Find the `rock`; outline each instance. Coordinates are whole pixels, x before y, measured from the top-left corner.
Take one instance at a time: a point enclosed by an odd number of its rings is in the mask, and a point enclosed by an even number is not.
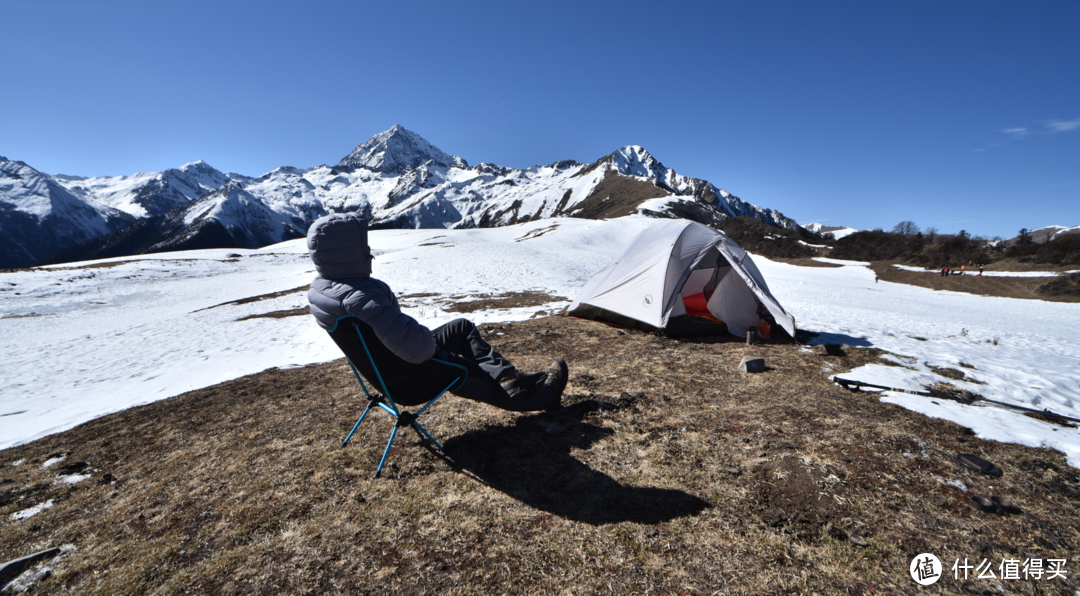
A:
[[[58,474],[61,475],[71,475],[80,473],[90,466],[87,462],[71,462],[60,467]]]
[[[739,370],[743,372],[756,373],[765,371],[765,361],[761,358],[754,358],[747,356],[748,357],[743,357],[739,365]]]

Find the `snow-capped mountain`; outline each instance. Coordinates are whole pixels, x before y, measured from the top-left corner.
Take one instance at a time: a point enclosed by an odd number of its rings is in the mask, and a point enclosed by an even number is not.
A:
[[[224,174],[201,160],[183,166],[178,169],[170,169],[160,172],[140,173],[129,176],[87,178],[68,176],[56,176],[57,181],[78,196],[90,197],[109,206],[140,218],[162,214],[219,188],[231,180],[241,181],[247,178],[236,174]]]
[[[702,180],[683,176],[664,166],[640,146],[627,146],[589,165],[570,160],[522,169],[484,163],[474,166],[444,165],[465,160],[448,155],[427,143],[424,152],[414,150],[419,144],[411,140],[417,136],[398,126],[364,144],[334,167],[321,166],[307,170],[280,169],[253,180],[247,189],[275,209],[308,220],[327,212],[359,211],[370,217],[377,227],[416,228],[464,228],[500,226],[556,216],[608,218],[639,212],[660,217],[684,217],[712,224],[730,217],[746,215],[772,225],[793,229],[798,225],[778,212],[752,205]],[[345,167],[354,157],[377,155],[382,161],[369,166]],[[409,146],[407,158],[397,158],[382,147]],[[407,161],[420,164],[386,172],[386,163],[400,164]],[[398,136],[406,137],[399,143],[393,140]]]
[[[272,209],[257,197],[243,189],[240,183],[230,181],[217,190],[163,214],[146,217],[115,233],[104,235],[54,253],[43,264],[103,258],[112,256],[210,248],[256,248],[304,236],[310,222],[286,216]]]
[[[485,163],[470,167],[464,159],[447,153],[399,125],[367,140],[332,167],[325,165],[304,169],[283,166],[256,178],[221,172],[200,161],[162,172],[116,177],[84,178],[60,175],[54,182],[85,201],[96,201],[139,217],[140,227],[54,255],[36,253],[36,260],[100,258],[183,247],[251,247],[254,240],[305,231],[310,222],[330,212],[357,211],[368,216],[374,228],[473,228],[494,227],[559,216],[599,219],[639,213],[657,217],[682,217],[713,225],[731,217],[747,216],[774,226],[796,229],[798,224],[776,211],[747,203],[704,180],[683,176],[664,166],[640,146],[626,146],[588,165],[571,160],[520,169]],[[190,209],[227,187],[233,203],[245,203],[246,217],[232,218],[226,209],[207,209],[201,217],[189,217]]]
[[[453,167],[464,168],[468,167],[467,161],[457,156],[448,155],[415,133],[407,130],[398,124],[390,129],[373,137],[357,147],[337,164],[338,168],[350,169],[365,168],[373,171],[400,174],[407,169],[416,168],[425,163],[443,167]]]
[[[45,256],[62,248],[122,229],[135,221],[133,216],[109,207],[90,197],[76,196],[50,176],[38,171],[22,162],[0,157],[0,268],[25,267],[35,263]]]

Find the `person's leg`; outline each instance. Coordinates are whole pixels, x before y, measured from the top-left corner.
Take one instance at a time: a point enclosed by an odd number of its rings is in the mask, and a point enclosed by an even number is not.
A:
[[[433,336],[438,350],[460,356],[464,359],[477,365],[492,379],[496,381],[514,378],[518,375],[516,368],[483,339],[475,325],[467,319],[458,318],[432,331]]]
[[[437,349],[435,358],[463,366],[469,371],[469,377],[462,386],[452,391],[455,395],[511,411],[536,411],[550,408],[555,400],[551,385],[545,382],[549,373],[522,374],[506,359],[489,345],[481,336],[475,325],[466,319],[461,318],[450,322],[432,331]],[[514,383],[522,384],[514,388]],[[561,385],[557,393],[561,393]]]
[[[537,390],[522,398],[513,398],[497,383],[485,376],[475,377],[470,376],[462,386],[452,392],[460,397],[474,401],[485,403],[504,410],[523,412],[544,410],[550,408],[553,400],[551,391],[546,385],[542,385]]]

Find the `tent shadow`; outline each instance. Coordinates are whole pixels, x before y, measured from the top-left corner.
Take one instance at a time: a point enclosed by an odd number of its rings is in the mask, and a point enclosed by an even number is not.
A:
[[[592,469],[571,455],[572,449],[585,449],[614,432],[583,421],[585,414],[601,408],[601,404],[591,400],[579,403],[555,413],[540,413],[521,417],[513,424],[492,426],[449,439],[444,444],[445,451],[455,466],[467,471],[489,486],[534,508],[571,520],[597,525],[628,521],[646,524],[655,524],[698,513],[711,506],[707,501],[680,490],[636,486],[621,483],[606,474]]]

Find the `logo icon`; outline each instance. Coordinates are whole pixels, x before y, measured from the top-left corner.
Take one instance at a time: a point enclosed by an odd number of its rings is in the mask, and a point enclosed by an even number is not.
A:
[[[651,295],[652,294],[646,294],[644,297],[643,302],[645,306],[648,306],[652,304],[653,299]]]
[[[915,557],[911,562],[909,569],[909,573],[916,583],[925,586],[936,583],[941,577],[943,567],[941,562],[935,555],[928,553],[923,553]]]

